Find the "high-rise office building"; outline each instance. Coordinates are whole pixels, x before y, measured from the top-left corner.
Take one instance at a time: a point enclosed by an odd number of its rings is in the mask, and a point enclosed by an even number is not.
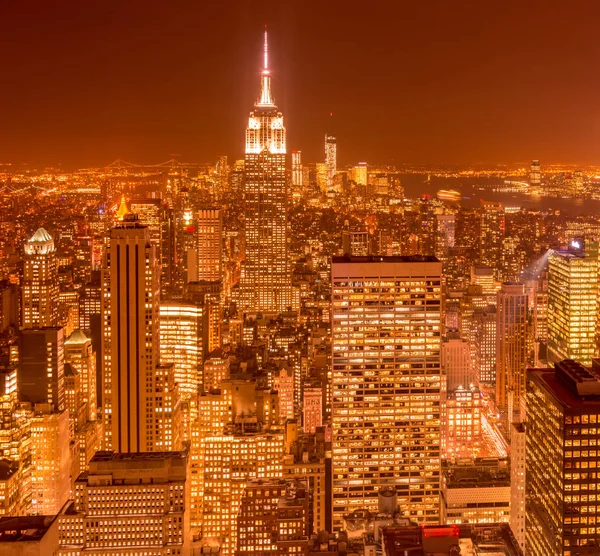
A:
[[[466,387],[460,386],[447,392],[444,400],[443,457],[448,459],[452,457],[471,458],[477,456],[481,448],[482,416],[482,401],[480,392],[477,387]]]
[[[437,220],[431,197],[427,194],[423,194],[419,201],[419,247],[417,253],[423,255],[429,256],[434,255],[437,242],[437,234],[436,230]]]
[[[197,226],[196,271],[193,281],[200,281],[219,282],[223,279],[222,260],[222,240],[223,216],[220,208],[200,209],[197,216]]]
[[[599,366],[596,361],[591,370],[572,360],[557,362],[554,369],[536,369],[528,371],[527,383],[526,466],[526,504],[525,543],[526,553],[531,556],[596,555],[600,544],[600,530],[597,526],[600,519],[600,507],[596,502],[598,482],[597,470],[600,465],[600,456],[596,448],[600,439],[598,430],[600,411],[600,383]]]
[[[87,412],[86,419],[94,422],[97,418],[97,387],[96,358],[92,346],[91,340],[80,330],[76,330],[71,335],[64,343],[65,362],[69,363],[77,372],[80,376],[80,390],[79,394],[84,402],[87,404]]]
[[[353,178],[354,182],[358,185],[365,186],[368,184],[368,164],[365,162],[359,162],[358,165],[354,166],[352,171],[353,173]]]
[[[513,423],[511,434],[510,470],[511,474],[510,479],[511,496],[510,509],[510,523],[511,529],[520,547],[524,552],[525,546],[526,493],[526,427],[525,423]]]
[[[509,434],[509,426],[513,421],[513,415],[519,409],[521,398],[525,392],[525,376],[528,351],[528,297],[525,292],[523,284],[511,283],[504,283],[497,296],[496,349],[496,404],[505,417],[506,432]]]
[[[246,209],[245,220],[246,242],[246,255],[242,268],[240,282],[240,301],[242,310],[246,312],[281,313],[291,305],[291,277],[288,259],[287,232],[286,137],[282,114],[275,105],[271,92],[271,76],[268,64],[267,35],[265,30],[264,62],[261,78],[261,93],[250,116],[246,134],[245,165],[245,191]]]
[[[102,270],[102,324],[103,410],[106,448],[121,452],[153,451],[159,408],[154,407],[155,370],[159,360],[159,328],[158,324],[159,292],[158,268],[155,263],[155,250],[150,241],[148,228],[140,223],[135,215],[129,214],[111,230]]]
[[[494,268],[483,265],[472,265],[470,272],[470,281],[472,285],[481,286],[483,295],[488,296],[491,303],[495,303],[496,299],[496,294],[499,288],[499,285],[494,276]]]
[[[502,203],[493,201],[487,201],[481,200],[480,244],[480,264],[494,268],[496,278],[498,279],[500,274],[502,259],[503,241],[505,233],[505,222],[504,209]]]
[[[52,515],[57,514],[68,498],[70,491],[71,454],[69,448],[69,416],[67,410],[55,411],[49,404],[37,404],[29,422],[30,434],[28,456],[24,463],[30,469],[23,474],[29,479],[25,481],[30,490],[30,508],[28,513],[36,515]]]
[[[185,286],[196,274],[197,252],[196,215],[191,205],[187,191],[182,191],[176,198],[175,207],[173,211],[174,247],[173,266],[173,277],[172,290],[179,294]]]
[[[539,160],[533,160],[530,165],[529,182],[530,186],[535,187],[539,187],[541,184],[541,166]]]
[[[222,155],[218,157],[217,162],[215,166],[215,176],[217,180],[217,189],[216,194],[217,198],[221,198],[227,190],[228,184],[229,171],[228,160],[226,155]]]
[[[102,297],[101,292],[101,286],[99,282],[91,282],[83,286],[79,300],[79,323],[78,328],[88,335],[91,335],[93,326],[92,323],[93,319],[101,314]]]
[[[35,233],[24,245],[24,258],[22,292],[22,311],[21,324],[23,328],[54,326],[58,325],[59,306],[58,266],[54,241],[48,232],[43,228],[39,228]]]
[[[330,189],[334,184],[337,168],[337,162],[336,154],[337,148],[336,137],[328,133],[325,136],[325,161],[327,172],[327,185]]]
[[[489,305],[485,308],[475,308],[472,319],[472,331],[473,345],[472,356],[475,370],[480,387],[495,388],[496,376],[496,357],[497,341],[496,334],[497,318],[495,305]]]
[[[344,515],[358,509],[376,510],[379,487],[395,486],[402,515],[425,523],[436,523],[439,519],[440,459],[440,419],[441,263],[433,257],[334,257],[332,264],[332,340],[333,366],[332,378],[333,480],[333,508],[334,528],[339,530]],[[389,451],[391,442],[399,449]]]
[[[91,553],[131,555],[184,556],[190,554],[188,456],[187,452],[128,453],[121,454],[108,451],[99,451],[90,462],[89,472],[80,475],[75,482],[75,498],[59,514],[59,556],[77,556]]]
[[[573,359],[584,365],[590,365],[594,354],[597,313],[598,279],[598,244],[590,243],[584,246],[574,240],[568,250],[552,250],[549,256],[548,279],[548,307],[547,311],[548,339],[548,358],[551,363],[565,359]]]
[[[64,374],[64,332],[63,328],[54,327],[40,328],[21,330],[19,356],[18,383],[19,397],[21,401],[28,402],[32,404],[49,404],[57,411],[62,411],[65,407]]]
[[[295,149],[292,153],[292,197],[296,200],[300,199],[302,195],[303,191],[303,172],[301,151]]]
[[[174,377],[182,396],[189,397],[197,394],[202,385],[202,365],[203,357],[202,332],[203,308],[193,304],[172,301],[161,303],[159,311],[160,321],[160,359],[162,363],[172,363],[174,367]]]
[[[449,255],[449,251],[455,247],[456,223],[456,218],[455,214],[436,214],[437,228],[435,251],[436,257],[441,260],[446,260]]]
[[[175,239],[174,235],[173,212],[169,206],[160,199],[150,198],[132,199],[130,202],[130,211],[138,216],[139,221],[146,226],[147,226],[151,243],[155,246],[156,254],[156,263],[160,264],[161,290],[163,293],[168,291],[172,284],[173,275]]]
[[[264,479],[282,478],[283,433],[256,433],[234,434],[226,433],[207,437],[203,442],[204,460],[203,495],[198,502],[202,507],[202,532],[204,536],[220,539],[221,555],[230,556],[234,554],[237,536],[237,516],[239,515],[243,494],[249,478]]]

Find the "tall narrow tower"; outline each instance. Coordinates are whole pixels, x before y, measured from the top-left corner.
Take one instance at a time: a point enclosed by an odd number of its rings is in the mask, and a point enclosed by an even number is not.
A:
[[[197,229],[196,248],[197,256],[196,275],[195,279],[198,281],[202,280],[214,282],[219,282],[222,278],[222,240],[223,216],[220,208],[204,208],[199,211],[197,217]]]
[[[243,264],[240,282],[240,301],[242,310],[248,313],[257,312],[278,313],[287,309],[291,303],[291,279],[288,262],[287,241],[286,135],[282,113],[278,111],[271,94],[271,76],[268,64],[268,52],[267,33],[265,28],[264,43],[264,64],[261,73],[261,92],[253,110],[250,114],[246,135],[245,162],[245,204],[246,257]]]
[[[502,268],[502,251],[503,241],[505,234],[505,226],[504,209],[502,203],[493,201],[487,201],[481,200],[480,256],[480,264],[494,268],[495,279],[499,279]]]
[[[329,189],[334,185],[334,183],[337,167],[336,156],[337,148],[336,137],[331,133],[327,133],[325,136],[325,161],[327,172],[327,183]]]
[[[21,323],[23,328],[31,328],[56,326],[57,322],[59,292],[58,287],[58,270],[54,240],[44,228],[39,228],[35,233],[24,245],[24,263],[22,293],[22,319]]]
[[[148,227],[139,223],[135,214],[129,214],[111,230],[102,270],[102,352],[103,406],[106,449],[111,449],[118,452],[154,451],[154,435],[158,433],[155,421],[157,414],[154,407],[155,373],[159,355],[159,334],[158,319],[159,297],[159,270],[155,262],[155,248],[150,242]]]
[[[502,288],[497,294],[496,349],[496,403],[501,412],[506,419],[506,430],[510,431],[510,424],[514,421],[519,422],[518,411],[521,404],[521,398],[525,392],[525,378],[528,350],[528,297],[523,285],[519,283],[503,283]]]

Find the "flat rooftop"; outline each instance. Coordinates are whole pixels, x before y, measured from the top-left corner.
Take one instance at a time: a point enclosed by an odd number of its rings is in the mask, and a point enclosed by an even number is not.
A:
[[[9,516],[0,517],[0,543],[17,542],[33,542],[41,540],[56,518],[56,516],[19,516],[13,517]]]
[[[563,408],[565,411],[583,414],[587,412],[594,413],[600,413],[600,396],[596,392],[596,386],[600,386],[600,380],[595,384],[580,389],[580,385],[573,381],[574,385],[570,388],[561,378],[559,373],[555,369],[545,368],[540,369],[528,369],[527,374],[528,380],[532,380],[552,398],[556,406]]]
[[[522,556],[522,552],[519,547],[508,524],[504,523],[489,523],[491,524],[472,525],[410,526],[395,525],[383,527],[382,532],[383,542],[388,556],[403,556],[410,550],[416,553],[415,548],[421,548],[425,554],[446,555],[483,555],[487,554],[491,556]]]
[[[147,452],[123,453],[119,453],[111,451],[98,451],[89,462],[122,461],[138,461],[153,460],[182,459],[186,459],[186,452],[182,451]]]
[[[378,262],[383,263],[419,263],[428,262],[437,263],[441,262],[434,256],[430,255],[390,256],[381,256],[377,255],[359,256],[343,255],[345,256],[336,256],[332,257],[332,261],[334,264],[345,263],[374,263]]]

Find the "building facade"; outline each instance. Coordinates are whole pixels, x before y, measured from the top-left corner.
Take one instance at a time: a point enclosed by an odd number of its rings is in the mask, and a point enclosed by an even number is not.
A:
[[[589,366],[594,355],[597,314],[598,274],[598,245],[590,244],[585,249],[555,250],[549,254],[548,281],[548,304],[547,315],[548,337],[548,360],[554,362],[566,359],[573,359]]]
[[[596,470],[600,465],[600,456],[596,448],[600,439],[598,424],[600,417],[600,366],[596,360],[591,370],[572,360],[557,362],[554,369],[535,369],[528,372],[527,392],[526,481],[525,550],[529,556],[586,555],[598,554],[600,543],[600,531],[597,527],[600,509],[596,502],[598,480]]]
[[[437,523],[439,518],[440,458],[440,391],[441,263],[433,257],[334,257],[332,264],[332,354],[333,502],[334,530],[341,527],[343,516],[357,509],[376,510],[378,489],[383,486],[394,486],[398,493],[398,501],[403,515],[424,523]]]
[[[88,553],[170,556],[185,556],[190,554],[191,539],[189,526],[188,457],[186,452],[127,453],[119,454],[113,452],[99,451],[90,462],[89,472],[80,476],[75,483],[75,497],[59,514],[59,556],[77,556]]]

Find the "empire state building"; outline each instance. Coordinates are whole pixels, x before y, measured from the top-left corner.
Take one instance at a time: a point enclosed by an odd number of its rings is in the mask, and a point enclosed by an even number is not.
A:
[[[289,270],[287,247],[287,193],[286,170],[286,136],[282,114],[275,105],[271,92],[271,76],[268,63],[268,52],[267,33],[265,29],[264,44],[264,62],[261,74],[261,87],[260,96],[250,114],[246,134],[245,161],[245,219],[246,255],[242,268],[240,283],[240,297],[241,309],[247,313],[279,313],[288,309],[291,304],[291,278]]]

